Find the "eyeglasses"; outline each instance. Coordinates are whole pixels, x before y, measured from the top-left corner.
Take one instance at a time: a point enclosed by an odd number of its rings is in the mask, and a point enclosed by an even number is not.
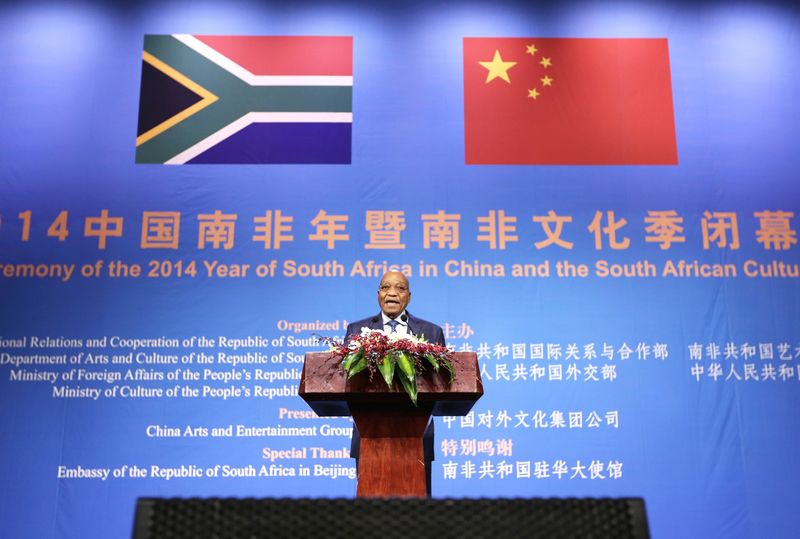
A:
[[[388,292],[392,289],[396,290],[399,293],[406,293],[409,289],[404,285],[396,285],[382,284],[379,288],[379,292]]]

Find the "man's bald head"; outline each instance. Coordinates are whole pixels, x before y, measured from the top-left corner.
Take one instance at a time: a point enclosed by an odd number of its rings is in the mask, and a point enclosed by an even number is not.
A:
[[[378,301],[382,311],[384,313],[391,318],[395,318],[401,314],[410,302],[411,296],[408,280],[403,273],[395,271],[388,271],[381,278],[378,289]]]

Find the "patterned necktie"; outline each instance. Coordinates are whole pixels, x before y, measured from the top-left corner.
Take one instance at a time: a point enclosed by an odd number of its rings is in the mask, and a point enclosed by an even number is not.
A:
[[[394,333],[396,332],[396,328],[398,324],[398,321],[393,319],[390,319],[387,324],[389,325],[391,329],[390,333]]]

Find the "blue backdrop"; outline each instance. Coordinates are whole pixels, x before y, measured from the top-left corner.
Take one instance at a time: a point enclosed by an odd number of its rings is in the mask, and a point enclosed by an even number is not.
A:
[[[800,427],[793,414],[800,402],[800,301],[797,240],[798,182],[800,12],[790,3],[475,3],[352,3],[200,2],[76,3],[7,3],[0,7],[0,336],[0,528],[6,537],[125,537],[131,530],[135,499],[140,496],[353,496],[353,461],[343,457],[352,424],[347,418],[311,418],[295,393],[304,351],[320,349],[311,334],[342,336],[345,322],[377,313],[374,291],[384,264],[410,265],[413,313],[445,326],[450,346],[479,353],[486,394],[467,418],[437,418],[434,496],[644,496],[655,537],[797,537],[800,529],[793,512]],[[144,34],[353,36],[352,165],[136,165],[134,157]],[[678,158],[675,166],[478,166],[465,164],[462,39],[474,37],[655,37],[668,39]],[[142,226],[152,211],[181,215],[177,249],[143,248]],[[431,240],[425,226],[442,210],[458,225],[458,245]],[[266,248],[254,218],[289,216],[287,238]],[[535,245],[548,237],[540,220],[551,212],[566,218],[560,244]],[[371,249],[394,217],[401,219],[400,248]],[[211,241],[202,227],[219,211],[226,217],[228,245]],[[323,216],[338,216],[343,227],[329,243],[318,225]],[[222,276],[212,263],[251,266],[244,277]],[[513,275],[514,264],[528,265],[529,275]],[[108,229],[120,233],[97,237],[105,216]]]

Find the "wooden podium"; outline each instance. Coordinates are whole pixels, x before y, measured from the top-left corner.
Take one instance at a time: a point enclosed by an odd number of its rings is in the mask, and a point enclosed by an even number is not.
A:
[[[363,371],[349,380],[341,367],[341,359],[328,352],[306,353],[300,384],[299,394],[319,416],[352,416],[361,438],[357,490],[357,497],[426,497],[425,471],[422,436],[431,415],[443,416],[466,415],[483,393],[476,353],[454,353],[453,360],[456,376],[452,384],[446,383],[450,375],[442,368],[438,374],[428,371],[417,378],[418,406],[414,406],[402,388],[389,389],[378,372],[370,383],[368,372]]]

